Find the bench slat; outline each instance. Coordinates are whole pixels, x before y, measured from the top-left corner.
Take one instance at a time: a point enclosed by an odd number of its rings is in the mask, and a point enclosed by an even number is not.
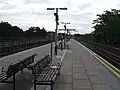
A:
[[[42,70],[48,66],[51,61],[50,56],[48,55],[46,56],[40,60],[36,63],[29,67],[28,68],[32,70],[32,73],[37,74],[41,73]]]
[[[54,76],[58,74],[58,71],[56,67],[56,69],[52,68],[48,68],[50,69],[45,69],[40,75],[39,73],[39,78],[37,80],[38,82],[43,81],[41,82],[46,81],[44,82],[48,81],[52,81]],[[44,76],[43,74],[44,72]]]
[[[9,66],[6,72],[1,74],[0,76],[0,80],[4,81],[5,80],[12,76],[14,75],[12,74],[15,74],[21,70],[23,70],[25,67],[34,62],[34,57],[38,54],[33,54],[35,55],[30,56],[19,62],[12,65],[9,65]]]
[[[34,80],[35,88],[34,86],[35,90],[36,90],[36,85],[51,85],[51,89],[53,89],[53,84],[57,76],[59,75],[62,62],[59,62],[55,64],[52,64],[52,61],[49,55],[46,56],[34,64],[33,64],[29,67],[28,68],[30,71],[31,69],[34,76]]]

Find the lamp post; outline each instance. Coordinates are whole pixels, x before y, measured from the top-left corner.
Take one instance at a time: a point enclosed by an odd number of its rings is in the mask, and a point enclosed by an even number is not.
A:
[[[64,48],[66,48],[66,38],[67,40],[66,35],[66,30],[68,34],[68,31],[66,25],[67,24],[71,24],[68,22],[64,23],[66,22],[61,22],[61,24],[64,24],[65,35],[64,38]]]
[[[64,29],[59,29],[59,31],[65,31],[64,42],[64,48],[66,48],[66,43],[65,45],[66,41],[65,42],[66,38],[66,30],[67,32],[67,45],[68,43],[68,33],[70,36],[70,31],[74,31],[77,32],[76,29],[68,29],[66,28],[66,24],[70,24],[71,23],[67,23],[61,22],[61,24],[64,24]],[[70,37],[69,36],[69,38],[70,38]]]
[[[53,43],[52,45],[53,39],[53,33],[50,34],[51,38],[51,60],[53,60],[52,53],[53,55]]]
[[[57,40],[58,42],[57,38],[57,34],[59,22],[57,21],[59,21],[58,10],[67,10],[67,8],[47,8],[47,10],[55,10],[57,12],[54,13],[55,17],[56,24],[55,35],[55,55],[57,55]]]

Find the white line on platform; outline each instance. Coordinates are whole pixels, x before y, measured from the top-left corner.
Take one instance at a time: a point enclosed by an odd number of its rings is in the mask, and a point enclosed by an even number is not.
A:
[[[65,50],[63,55],[61,59],[62,62],[63,60],[67,50]]]
[[[102,57],[97,54],[95,52],[91,51],[89,48],[86,47],[77,41],[75,40],[80,45],[87,51],[92,55],[98,60],[114,74],[120,79],[120,70],[118,69],[114,66],[105,60],[105,59],[103,59]],[[112,68],[114,68],[112,69]],[[113,70],[113,69],[115,69]]]
[[[88,48],[75,40],[79,45],[80,45],[87,51],[92,55],[98,55],[92,51]]]

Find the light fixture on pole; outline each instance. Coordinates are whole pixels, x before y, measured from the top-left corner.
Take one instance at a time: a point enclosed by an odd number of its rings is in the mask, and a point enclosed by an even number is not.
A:
[[[47,8],[47,10],[56,10],[55,14],[54,12],[56,24],[55,35],[55,55],[57,55],[57,40],[58,42],[57,38],[57,34],[59,22],[58,23],[59,19],[58,10],[67,10],[67,8]]]
[[[66,25],[67,24],[71,24],[68,22],[64,23],[66,22],[61,22],[61,24],[64,24],[64,31],[65,29],[64,38],[64,48],[66,48],[66,33],[67,35],[68,31]],[[66,32],[67,30],[67,33]]]

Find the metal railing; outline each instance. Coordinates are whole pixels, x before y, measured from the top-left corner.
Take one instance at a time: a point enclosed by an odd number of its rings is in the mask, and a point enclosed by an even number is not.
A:
[[[35,47],[40,46],[45,44],[50,43],[50,40],[46,38],[45,39],[39,38],[32,38],[28,39],[24,39],[22,40],[23,39],[19,40],[21,39],[17,40],[1,40],[0,43],[0,57],[14,53],[25,50]]]

